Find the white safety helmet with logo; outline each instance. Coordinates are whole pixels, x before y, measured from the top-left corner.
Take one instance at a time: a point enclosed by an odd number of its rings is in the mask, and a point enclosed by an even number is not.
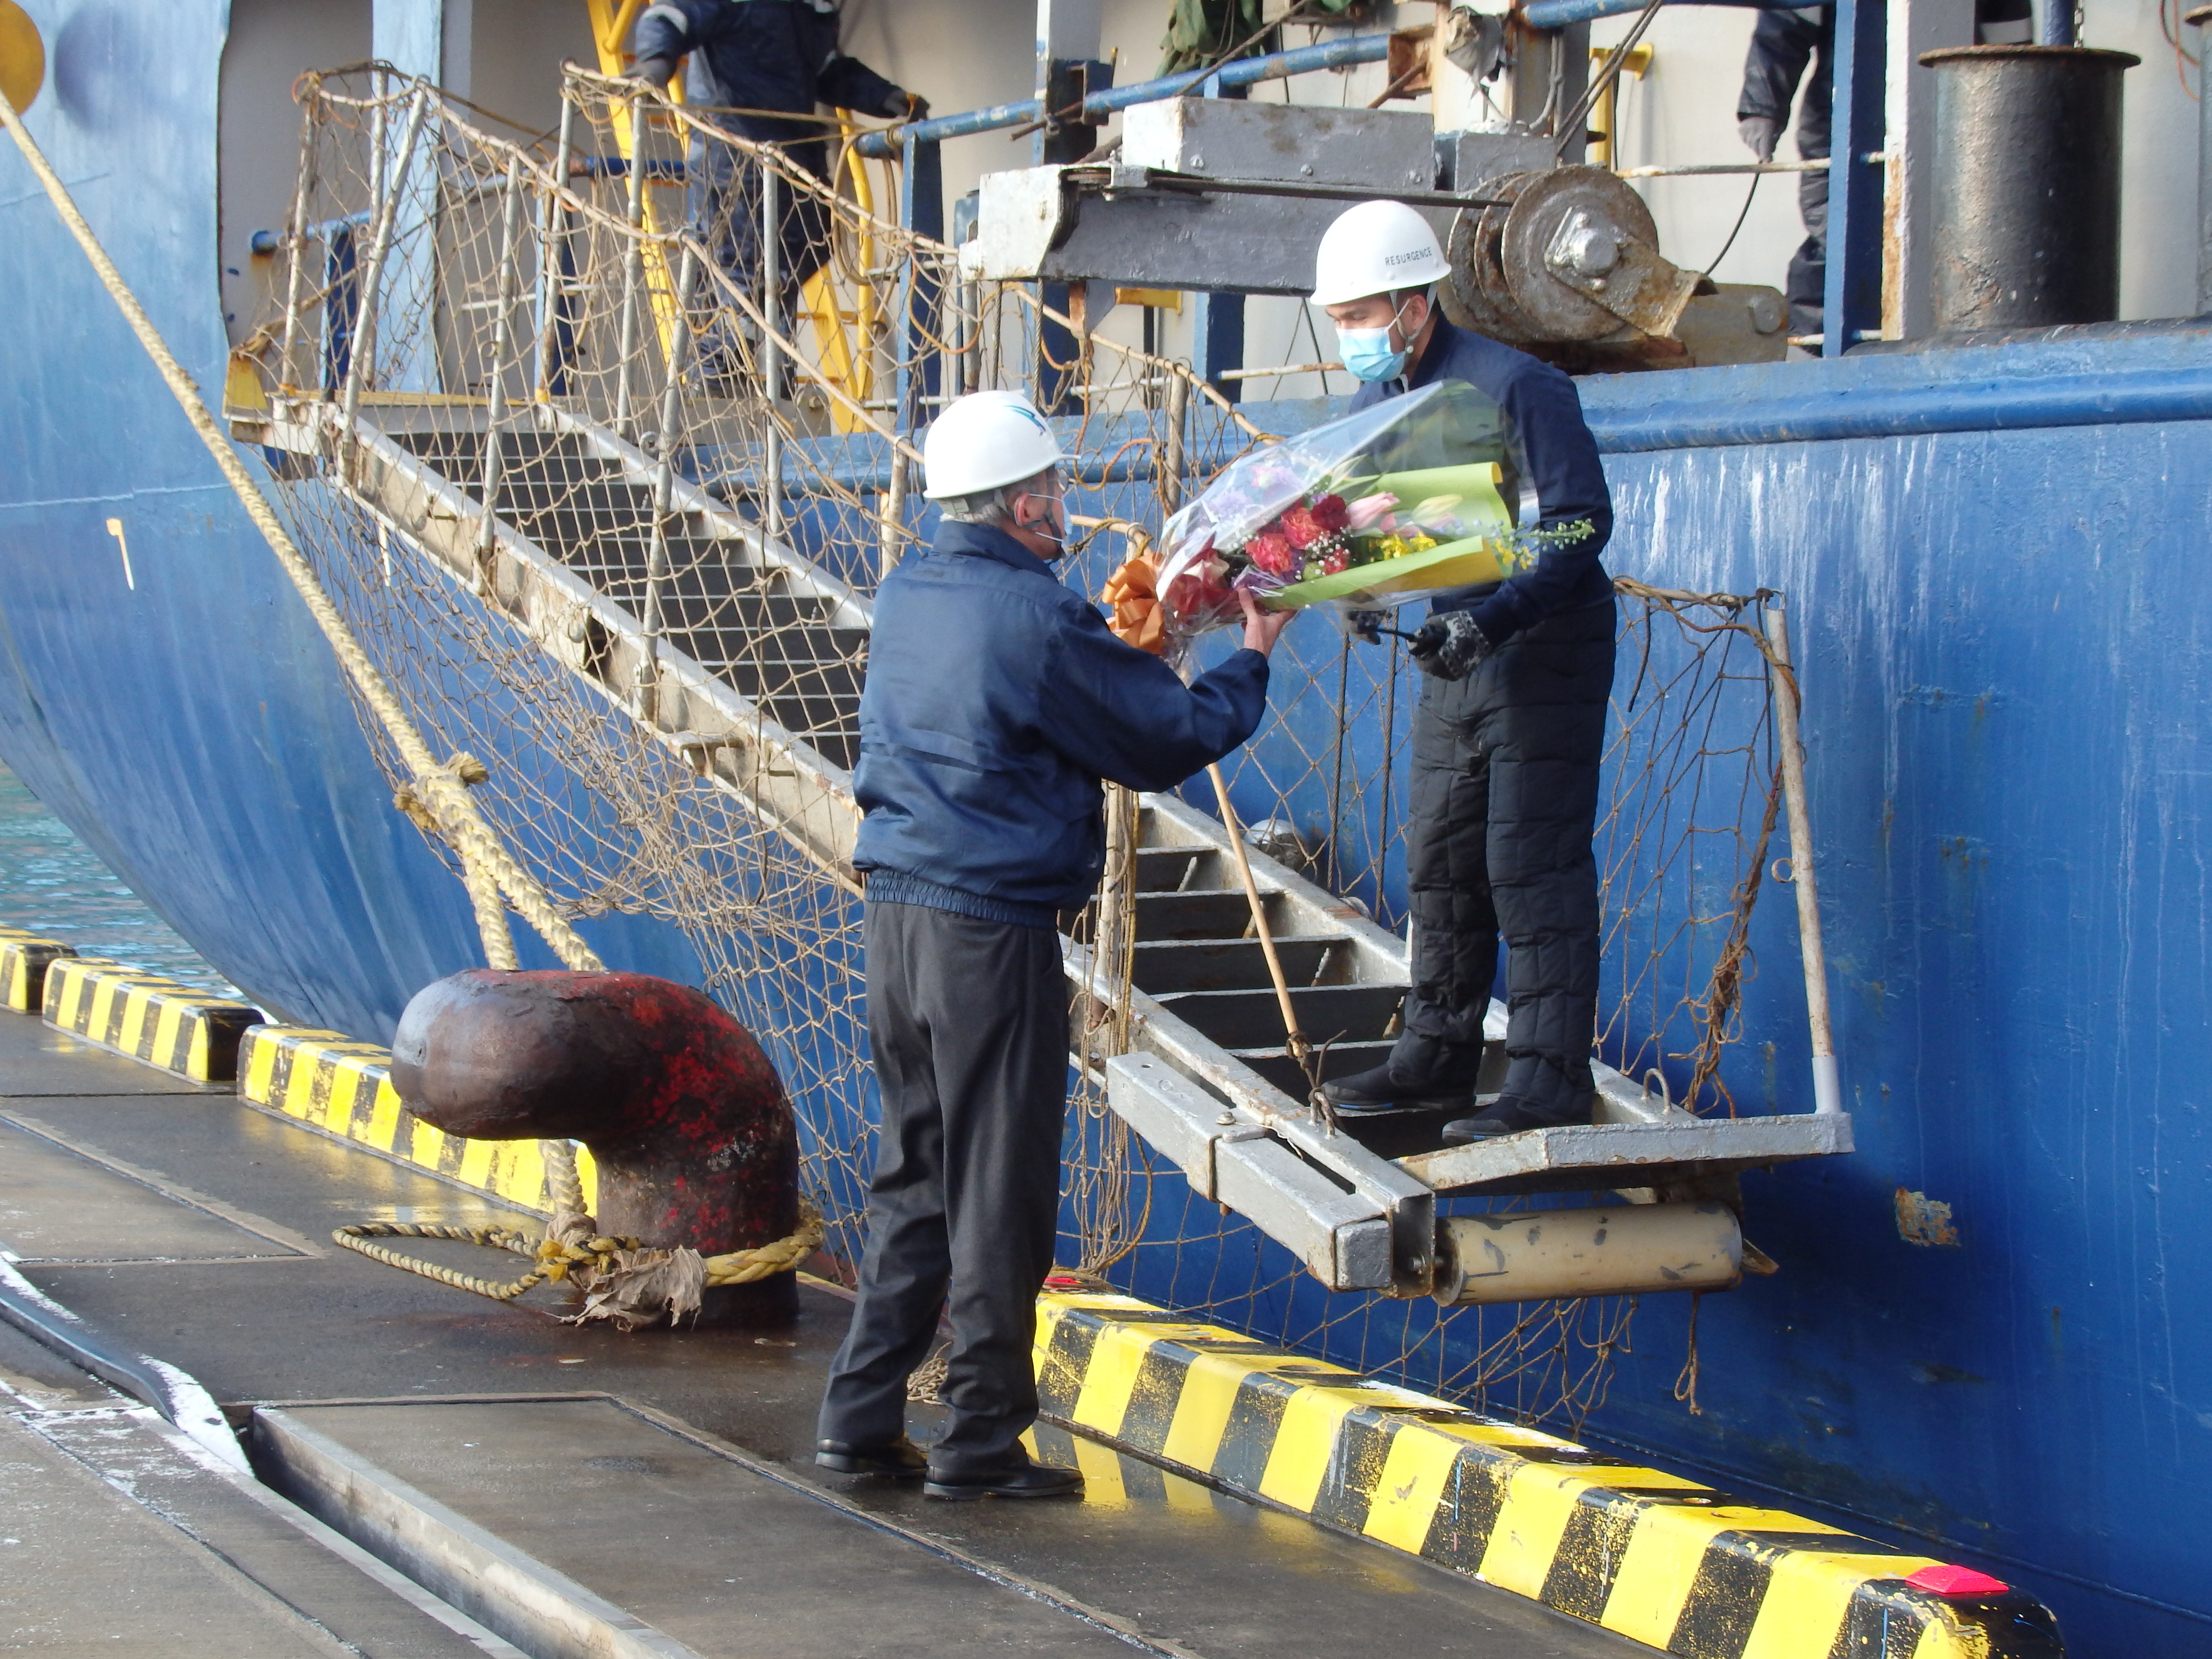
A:
[[[1310,304],[1325,307],[1395,291],[1425,289],[1446,278],[1449,270],[1433,228],[1421,214],[1403,203],[1375,199],[1355,205],[1334,219],[1319,243]]]
[[[1008,391],[985,391],[964,396],[950,404],[927,431],[923,446],[926,496],[939,501],[971,497],[1030,479],[1061,464],[1065,458],[1046,421],[1022,393]]]

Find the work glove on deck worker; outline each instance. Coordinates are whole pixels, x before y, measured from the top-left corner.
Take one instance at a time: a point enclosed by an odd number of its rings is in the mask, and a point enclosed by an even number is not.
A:
[[[1762,115],[1750,115],[1739,118],[1738,130],[1741,139],[1760,163],[1771,163],[1777,149],[1782,123],[1774,118]]]
[[[1414,663],[1425,675],[1449,683],[1465,679],[1497,648],[1468,611],[1453,611],[1430,617],[1416,632],[1407,649]]]

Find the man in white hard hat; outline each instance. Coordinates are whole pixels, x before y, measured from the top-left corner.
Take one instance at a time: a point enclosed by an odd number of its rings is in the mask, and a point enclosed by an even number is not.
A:
[[[1407,854],[1412,926],[1412,980],[1401,1036],[1385,1065],[1324,1085],[1339,1113],[1468,1107],[1443,1131],[1448,1143],[1590,1120],[1600,927],[1593,834],[1614,645],[1613,590],[1599,557],[1613,526],[1610,501],[1598,453],[1569,376],[1521,351],[1457,328],[1438,313],[1433,290],[1449,270],[1428,221],[1404,204],[1375,201],[1355,206],[1334,221],[1319,248],[1313,300],[1336,325],[1342,362],[1363,382],[1354,409],[1448,378],[1473,384],[1504,411],[1510,466],[1547,535],[1534,566],[1497,583],[1439,596],[1410,649],[1425,678],[1415,716]],[[1500,1095],[1474,1097],[1501,933],[1507,950],[1508,1065]]]
[[[1018,393],[984,392],[953,402],[925,437],[926,492],[945,514],[929,553],[907,560],[880,587],[872,633],[854,792],[865,813],[853,861],[866,878],[865,937],[871,1045],[881,1090],[882,1122],[853,1324],[835,1364],[819,1419],[817,1462],[844,1473],[927,1478],[924,1493],[935,1498],[1042,1497],[1080,1492],[1078,1473],[1033,1462],[1018,1443],[1037,1412],[1031,1353],[1036,1297],[1054,1260],[1070,1011],[1057,920],[1092,896],[1105,864],[1102,778],[1139,790],[1169,789],[1248,740],[1265,712],[1268,655],[1289,614],[1261,613],[1246,596],[1243,648],[1186,686],[1163,661],[1114,637],[1097,610],[1053,574],[1066,532],[1058,445],[1044,419]],[[925,1459],[904,1434],[908,1377],[930,1351],[947,1297],[953,1335],[944,1388],[949,1420]]]

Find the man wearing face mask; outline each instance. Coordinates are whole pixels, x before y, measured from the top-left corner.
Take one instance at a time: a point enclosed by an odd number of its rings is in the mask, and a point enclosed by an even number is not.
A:
[[[1386,1064],[1324,1085],[1339,1113],[1468,1107],[1443,1131],[1448,1144],[1590,1120],[1600,924],[1592,838],[1614,647],[1613,591],[1600,557],[1612,526],[1612,507],[1596,447],[1568,375],[1522,352],[1456,327],[1437,313],[1432,289],[1449,270],[1429,222],[1404,204],[1370,201],[1340,216],[1320,244],[1313,300],[1336,325],[1343,364],[1364,382],[1355,410],[1446,378],[1473,384],[1504,410],[1510,467],[1548,536],[1534,566],[1499,582],[1439,596],[1410,649],[1425,678],[1415,715],[1407,856],[1412,914],[1412,981],[1399,1038]],[[1507,950],[1508,1068],[1498,1096],[1474,1096],[1501,934]]]
[[[855,1307],[820,1411],[817,1462],[839,1472],[915,1479],[935,1498],[1049,1497],[1080,1492],[1079,1474],[1030,1462],[1018,1441],[1037,1413],[1031,1354],[1036,1297],[1054,1261],[1071,1012],[1056,920],[1091,898],[1105,865],[1102,778],[1139,790],[1169,789],[1249,739],[1264,714],[1270,653],[1289,614],[1261,613],[1246,594],[1243,648],[1186,686],[1162,660],[1115,639],[1096,609],[1053,574],[1066,534],[1059,448],[1045,421],[1018,393],[975,393],[949,405],[925,437],[927,492],[945,514],[929,553],[908,560],[880,586],[872,631],[854,792],[865,813],[853,861],[866,879],[864,923],[870,1036],[883,1118]],[[904,1434],[908,1377],[930,1351],[947,1297],[953,1336],[945,1386],[948,1426],[925,1458]]]

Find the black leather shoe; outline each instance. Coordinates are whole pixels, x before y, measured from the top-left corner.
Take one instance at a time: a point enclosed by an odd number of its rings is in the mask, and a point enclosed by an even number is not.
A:
[[[993,1497],[1022,1498],[1080,1496],[1084,1489],[1084,1476],[1076,1470],[1033,1462],[1018,1468],[986,1475],[967,1474],[941,1477],[933,1472],[922,1488],[926,1498],[963,1501]]]
[[[1465,1109],[1475,1103],[1471,1088],[1413,1083],[1393,1074],[1389,1063],[1322,1084],[1322,1096],[1338,1114],[1356,1116],[1366,1113],[1422,1109]]]
[[[1475,1115],[1446,1123],[1440,1133],[1445,1146],[1459,1145],[1538,1129],[1589,1123],[1592,1120],[1590,1107],[1540,1107],[1515,1095],[1502,1095],[1492,1098]]]
[[[927,1472],[927,1455],[908,1439],[903,1437],[890,1444],[862,1449],[828,1438],[817,1442],[815,1461],[817,1466],[840,1474],[866,1475],[894,1480],[921,1479]]]

